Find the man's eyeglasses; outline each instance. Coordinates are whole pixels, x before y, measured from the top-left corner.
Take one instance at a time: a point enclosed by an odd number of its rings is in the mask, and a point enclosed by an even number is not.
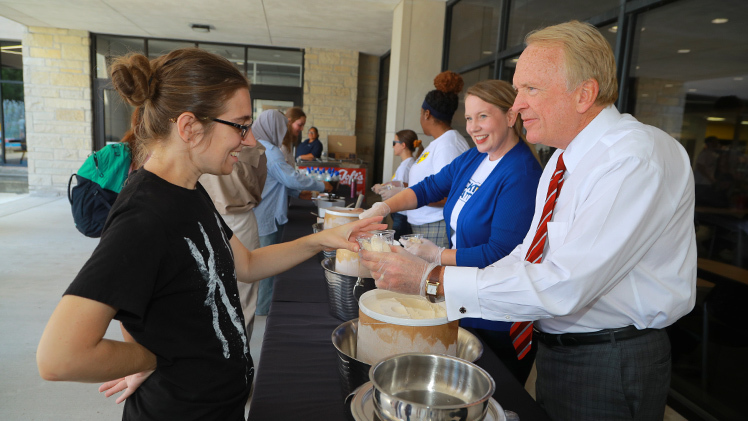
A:
[[[240,130],[240,135],[243,140],[251,128],[254,120],[250,119],[249,124],[243,125],[215,118],[212,118],[212,121],[227,125],[232,126]]]
[[[393,140],[392,146],[394,147],[396,144],[400,144],[405,143],[403,141],[399,141],[395,140],[394,142]]]

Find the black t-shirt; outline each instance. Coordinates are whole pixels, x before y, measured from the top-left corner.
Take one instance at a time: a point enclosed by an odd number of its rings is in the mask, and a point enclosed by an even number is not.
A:
[[[234,262],[229,240],[234,235],[216,211],[211,200],[200,184],[196,190],[188,190],[170,183],[141,168],[132,175],[113,207],[103,231],[100,243],[65,293],[88,298],[110,305],[119,310],[114,318],[120,320],[133,338],[157,356],[157,369],[126,402],[123,420],[244,420],[244,408],[254,373],[236,282]]]

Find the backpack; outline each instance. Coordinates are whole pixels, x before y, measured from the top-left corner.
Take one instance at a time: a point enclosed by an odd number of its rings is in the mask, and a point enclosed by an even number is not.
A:
[[[68,184],[68,198],[70,202],[76,228],[83,234],[89,237],[98,238],[108,217],[109,212],[119,193],[126,183],[131,163],[131,152],[129,146],[124,143],[114,143],[106,146],[100,150],[91,154],[79,169],[77,173],[71,175]],[[73,178],[77,179],[77,185],[71,188]]]

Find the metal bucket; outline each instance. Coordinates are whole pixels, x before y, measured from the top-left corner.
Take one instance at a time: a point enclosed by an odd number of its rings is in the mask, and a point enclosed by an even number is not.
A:
[[[341,320],[345,321],[357,318],[359,314],[358,300],[363,293],[376,288],[374,279],[370,278],[361,278],[353,276],[344,275],[334,271],[335,259],[333,254],[333,258],[324,258],[321,264],[325,272],[325,276],[327,283],[328,296],[330,311],[331,315]]]
[[[338,369],[344,399],[359,387],[370,380],[369,375],[371,365],[356,359],[358,328],[358,318],[340,324],[332,333],[332,341],[338,356]],[[470,362],[475,362],[483,355],[483,345],[477,337],[465,329],[459,327],[458,336],[457,357]]]

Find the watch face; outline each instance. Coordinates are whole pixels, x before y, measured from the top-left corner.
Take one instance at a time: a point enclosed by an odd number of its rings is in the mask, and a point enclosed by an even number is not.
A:
[[[427,294],[436,296],[435,295],[437,294],[438,286],[439,285],[428,283],[427,286],[426,290]]]

